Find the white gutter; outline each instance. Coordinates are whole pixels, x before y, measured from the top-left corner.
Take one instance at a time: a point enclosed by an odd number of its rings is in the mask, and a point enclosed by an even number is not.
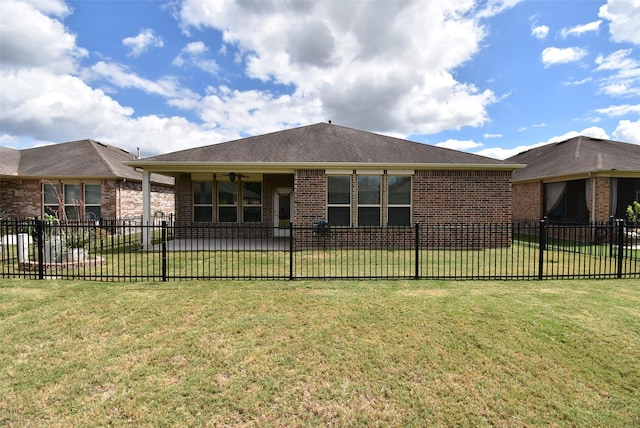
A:
[[[428,170],[472,170],[511,171],[525,168],[525,164],[468,164],[446,163],[373,163],[349,162],[303,162],[299,163],[275,162],[250,163],[242,162],[212,162],[190,161],[186,162],[174,161],[149,161],[139,160],[125,163],[126,165],[160,173],[165,172],[194,172],[225,171],[240,169],[244,172],[292,172],[299,169],[336,169],[340,168],[361,169],[371,168],[380,169],[405,169]]]

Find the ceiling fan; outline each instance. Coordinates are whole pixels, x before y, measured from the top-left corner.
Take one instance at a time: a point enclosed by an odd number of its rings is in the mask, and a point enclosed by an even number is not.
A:
[[[234,183],[237,178],[248,178],[248,176],[239,173],[231,172],[227,174],[221,174],[219,175],[228,176],[230,181]]]

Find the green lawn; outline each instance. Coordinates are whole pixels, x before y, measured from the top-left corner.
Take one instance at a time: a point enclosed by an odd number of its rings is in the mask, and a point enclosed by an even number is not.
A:
[[[625,427],[640,426],[640,287],[637,280],[493,281],[245,281],[145,283],[126,284],[73,281],[0,280],[0,426],[319,426],[592,426]]]

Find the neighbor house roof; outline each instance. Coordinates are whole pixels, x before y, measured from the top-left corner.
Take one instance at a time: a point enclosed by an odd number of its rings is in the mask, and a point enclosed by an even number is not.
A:
[[[260,168],[264,170],[279,167],[298,168],[362,166],[433,167],[488,169],[514,169],[520,166],[512,163],[448,149],[326,123],[320,123],[201,147],[174,152],[127,163],[151,169],[168,171],[172,168],[182,168],[186,170],[205,167],[212,168],[231,165]]]
[[[640,176],[640,145],[626,143],[582,136],[578,136],[561,142],[545,145],[528,150],[506,160],[528,165],[513,174],[513,181],[537,180],[585,175],[592,173],[608,173],[613,176],[629,174]]]
[[[77,177],[101,179],[115,179],[120,178],[138,181],[142,181],[142,174],[124,163],[135,159],[134,155],[120,148],[89,139],[19,150],[6,148],[0,148],[0,176],[27,178],[60,178]],[[172,180],[164,176],[153,176],[152,181],[162,184],[173,184]]]

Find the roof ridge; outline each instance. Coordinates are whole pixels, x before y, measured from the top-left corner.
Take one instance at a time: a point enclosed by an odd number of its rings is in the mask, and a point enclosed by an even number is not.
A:
[[[106,165],[109,172],[111,172],[114,176],[118,176],[117,171],[116,171],[111,163],[103,154],[101,150],[98,149],[97,145],[100,145],[106,148],[109,148],[106,144],[98,142],[98,141],[90,139],[86,139],[90,144],[92,148],[92,149],[102,161],[104,165]]]

